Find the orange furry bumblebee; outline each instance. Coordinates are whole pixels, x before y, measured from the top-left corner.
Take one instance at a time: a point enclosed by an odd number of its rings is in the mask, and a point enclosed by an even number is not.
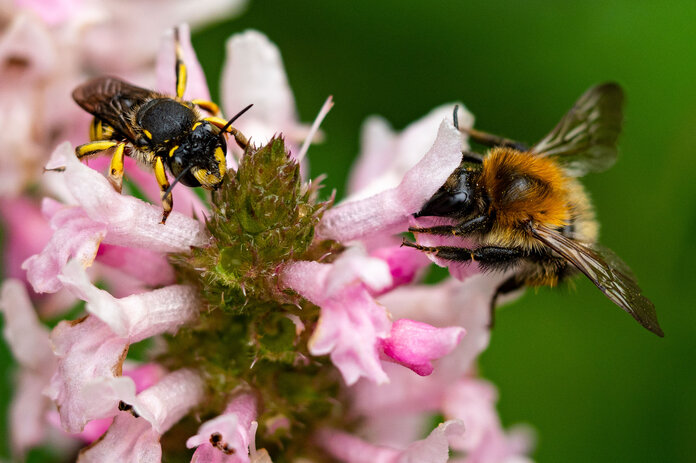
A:
[[[478,245],[473,249],[451,246],[422,246],[408,241],[404,244],[435,255],[442,259],[460,262],[476,261],[483,270],[512,271],[510,277],[500,285],[491,302],[492,311],[498,296],[525,286],[553,286],[580,270],[613,302],[631,315],[643,326],[659,336],[663,336],[652,301],[643,296],[629,268],[612,252],[597,243],[598,227],[592,207],[582,185],[576,178],[586,173],[605,170],[613,164],[617,156],[616,142],[621,129],[623,92],[617,84],[607,83],[591,88],[582,96],[548,136],[530,148],[518,142],[471,129],[465,130],[473,140],[491,148],[485,155],[464,151],[461,164],[416,215],[449,218],[453,224],[409,229],[414,233],[472,237]]]

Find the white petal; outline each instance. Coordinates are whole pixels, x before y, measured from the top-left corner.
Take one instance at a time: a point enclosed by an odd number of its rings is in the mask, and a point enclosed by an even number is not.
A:
[[[227,55],[222,77],[222,97],[225,114],[229,117],[251,103],[255,104],[253,108],[236,123],[237,127],[257,144],[264,143],[277,132],[286,132],[297,124],[297,117],[294,98],[288,82],[279,50],[266,36],[256,30],[251,30],[232,36],[227,42]]]
[[[50,345],[48,329],[40,323],[23,283],[19,280],[11,279],[5,281],[1,289],[0,304],[4,317],[4,323],[3,334],[14,356],[22,366],[33,369],[38,369],[51,363],[53,355]]]

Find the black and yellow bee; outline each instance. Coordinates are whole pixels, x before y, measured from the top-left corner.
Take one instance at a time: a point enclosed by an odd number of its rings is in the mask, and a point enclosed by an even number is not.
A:
[[[253,105],[248,106],[228,121],[217,116],[219,109],[215,103],[203,100],[185,101],[183,97],[186,86],[187,72],[178,38],[178,33],[175,29],[176,71],[176,96],[171,96],[135,86],[114,77],[97,77],[77,87],[72,94],[77,104],[94,116],[90,129],[90,142],[76,147],[76,155],[81,160],[106,153],[112,153],[108,179],[117,191],[121,192],[124,172],[124,156],[128,155],[146,166],[153,168],[159,186],[163,211],[162,224],[166,220],[173,207],[171,189],[178,182],[191,187],[201,186],[206,189],[216,189],[222,184],[226,170],[226,141],[224,135],[229,133],[233,135],[238,145],[245,148],[248,143],[246,137],[230,125]],[[176,179],[170,184],[165,171],[165,166]],[[200,114],[199,107],[212,115],[204,117]]]
[[[453,246],[423,246],[408,242],[403,243],[446,260],[461,262],[476,261],[483,270],[512,271],[511,275],[498,289],[491,302],[492,318],[496,297],[524,286],[553,286],[580,270],[613,302],[631,315],[643,326],[659,336],[663,336],[652,301],[643,296],[629,267],[611,251],[597,243],[598,227],[592,206],[584,189],[576,177],[607,169],[614,163],[617,155],[616,142],[621,129],[623,93],[618,84],[608,83],[589,89],[576,103],[549,135],[530,148],[521,143],[475,130],[465,130],[474,141],[492,148],[484,155],[465,151],[461,164],[416,216],[431,216],[451,219],[453,224],[424,228],[410,228],[414,234],[456,235],[473,238],[477,245],[472,249]]]

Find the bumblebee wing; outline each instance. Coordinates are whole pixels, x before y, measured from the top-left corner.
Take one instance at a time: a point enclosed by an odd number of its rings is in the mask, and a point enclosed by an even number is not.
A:
[[[658,323],[654,305],[650,300],[643,296],[635,278],[628,266],[615,254],[607,248],[596,246],[591,247],[564,236],[558,232],[544,226],[533,226],[532,232],[536,238],[565,258],[588,277],[610,300],[627,312],[648,330],[660,336],[665,336]]]
[[[154,95],[152,91],[135,86],[114,77],[97,77],[79,86],[74,90],[72,95],[77,104],[90,113],[106,122],[118,131],[132,139],[134,135],[131,127],[126,118],[131,109],[135,106],[139,105]]]
[[[622,125],[623,90],[617,83],[606,83],[591,88],[580,97],[573,107],[547,136],[530,149],[542,156],[552,156],[571,176],[581,176],[588,172],[600,172],[612,166],[617,156],[616,144]]]

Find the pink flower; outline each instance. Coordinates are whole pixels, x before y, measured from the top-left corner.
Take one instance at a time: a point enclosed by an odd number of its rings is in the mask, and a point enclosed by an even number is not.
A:
[[[134,397],[130,403],[135,414],[128,411],[118,411],[111,426],[102,439],[93,445],[84,449],[77,460],[81,463],[113,461],[126,462],[153,463],[161,461],[160,436],[198,404],[203,397],[203,382],[197,374],[189,370],[178,370],[164,377],[155,385]]]
[[[373,239],[375,234],[393,235],[407,229],[410,216],[419,211],[423,204],[438,190],[461,161],[461,153],[463,140],[461,132],[455,128],[450,120],[443,120],[440,126],[436,140],[430,149],[418,163],[404,175],[403,180],[394,188],[386,190],[364,199],[348,200],[326,212],[317,230],[318,236],[344,242],[352,240],[369,238]]]
[[[45,434],[44,415],[49,407],[49,400],[41,394],[55,368],[55,360],[52,354],[48,334],[48,329],[39,322],[23,283],[17,280],[11,279],[3,283],[0,295],[0,307],[3,313],[5,322],[3,331],[4,337],[18,362],[20,369],[15,388],[16,394],[11,404],[10,419],[11,442],[14,453],[21,454],[43,440]]]
[[[226,45],[227,55],[221,80],[222,86],[221,90],[224,112],[231,116],[252,102],[255,106],[241,119],[235,125],[258,146],[265,145],[274,134],[283,133],[291,152],[296,154],[299,148],[299,142],[309,134],[309,126],[300,123],[293,95],[288,82],[279,50],[264,34],[253,30],[231,36]]]
[[[465,334],[465,330],[460,327],[439,328],[420,322],[404,319],[400,319],[393,323],[389,337],[380,341],[381,347],[386,355],[399,363],[403,364],[421,376],[427,376],[433,372],[433,366],[431,360],[440,358],[451,352]]]
[[[406,127],[401,134],[395,134],[387,121],[378,116],[369,117],[363,125],[361,138],[362,150],[352,169],[349,179],[349,198],[353,200],[362,199],[393,188],[397,187],[409,170],[416,166],[434,144],[439,126],[444,119],[451,120],[454,106],[459,105],[459,127],[472,127],[474,118],[459,102],[439,106],[422,118]],[[468,149],[465,135],[459,134],[462,150]]]
[[[378,349],[378,339],[388,336],[390,323],[385,310],[375,302],[370,294],[369,288],[379,290],[392,284],[388,267],[381,260],[369,258],[352,252],[341,257],[333,264],[322,264],[315,262],[298,262],[290,264],[284,271],[283,281],[286,286],[294,290],[313,303],[321,307],[321,317],[310,341],[309,350],[312,355],[323,355],[330,354],[332,361],[341,372],[347,385],[353,385],[362,375],[378,383],[389,381],[382,369]]]
[[[87,301],[86,309],[91,315],[73,322],[60,322],[51,334],[54,352],[58,360],[58,368],[46,393],[58,404],[63,427],[70,432],[81,432],[87,421],[114,416],[119,400],[125,400],[135,394],[135,382],[130,378],[120,375],[129,344],[166,332],[175,332],[178,327],[194,319],[199,314],[193,289],[183,286],[172,286],[116,300],[108,293],[93,286],[78,262],[71,262],[60,276],[61,282],[78,297]]]
[[[191,463],[250,463],[250,446],[253,452],[253,441],[257,425],[256,418],[256,400],[250,393],[244,393],[232,399],[223,414],[203,424],[196,435],[188,439],[186,443],[188,448],[197,448]]]
[[[320,443],[332,456],[345,463],[446,463],[449,459],[449,450],[450,440],[462,434],[465,430],[461,422],[456,420],[442,423],[425,439],[413,443],[403,450],[387,447],[372,445],[356,437],[341,431],[327,430],[322,432],[318,437]]]
[[[381,352],[388,358],[404,365],[421,375],[432,374],[431,360],[446,355],[457,345],[464,333],[463,329],[456,327],[441,329],[409,320],[399,320],[392,325],[385,309],[374,301],[372,294],[392,286],[391,273],[387,264],[380,259],[364,256],[358,248],[348,250],[332,264],[322,264],[314,262],[297,262],[289,265],[284,271],[284,283],[321,308],[321,315],[319,323],[310,340],[309,348],[312,355],[330,355],[333,363],[341,372],[347,385],[353,385],[362,375],[378,383],[388,382],[379,360]]]
[[[165,226],[160,224],[161,208],[144,202],[134,197],[117,193],[102,175],[79,162],[69,144],[63,144],[53,153],[49,168],[64,168],[63,172],[47,172],[47,175],[59,176],[59,185],[64,201],[76,206],[59,208],[55,203],[45,203],[44,209],[53,212],[51,222],[56,231],[45,249],[39,254],[28,259],[23,265],[27,272],[28,279],[37,292],[55,291],[61,287],[58,276],[69,259],[78,259],[84,267],[89,266],[94,259],[100,243],[144,249],[156,252],[169,252],[187,250],[190,246],[206,244],[207,238],[201,223],[173,211]]]
[[[504,432],[494,407],[497,399],[495,389],[485,381],[469,378],[464,378],[450,387],[444,399],[443,408],[446,418],[462,420],[467,431],[462,436],[458,436],[452,443],[453,448],[466,452],[466,458],[460,461],[468,463],[483,463],[518,462],[529,461],[522,456],[530,450],[531,440],[529,434],[521,431],[513,431],[507,436]]]

